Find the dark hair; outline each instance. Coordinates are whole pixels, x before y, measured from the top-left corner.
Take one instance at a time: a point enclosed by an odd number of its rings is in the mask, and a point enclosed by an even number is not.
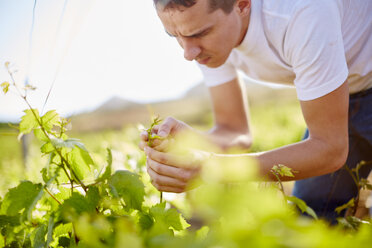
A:
[[[153,0],[156,7],[159,3],[164,9],[172,8],[183,7],[187,8],[192,6],[197,3],[195,2],[198,0]],[[236,1],[237,0],[208,0],[209,2],[210,11],[213,12],[214,10],[221,9],[227,14],[231,12]]]

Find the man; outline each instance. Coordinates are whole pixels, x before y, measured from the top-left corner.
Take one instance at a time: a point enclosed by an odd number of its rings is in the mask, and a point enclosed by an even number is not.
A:
[[[355,167],[360,160],[372,161],[372,0],[297,0],[154,0],[158,15],[162,22],[167,33],[176,39],[184,50],[184,58],[197,61],[205,77],[205,81],[210,91],[215,119],[215,127],[203,136],[223,148],[238,146],[248,148],[251,143],[247,105],[235,71],[240,70],[255,79],[283,84],[294,84],[308,130],[307,135],[303,141],[259,154],[241,154],[236,157],[251,157],[257,160],[261,175],[268,175],[273,165],[283,164],[296,171],[294,195],[304,200],[321,216],[333,221],[337,216],[334,209],[348,201],[358,193],[355,184],[343,167],[345,163],[350,167]],[[148,172],[155,186],[161,191],[182,192],[186,189],[188,182],[198,175],[200,168],[187,161],[181,162],[173,154],[163,151],[164,143],[158,142],[159,146],[151,148],[145,145],[148,136],[143,133],[140,146],[145,149],[148,165]],[[189,126],[172,118],[167,118],[156,130],[159,136],[175,135],[184,129],[193,130]],[[365,166],[360,173],[360,177],[367,178],[372,166]],[[224,158],[224,154],[213,154],[214,159]],[[281,180],[294,180],[284,176]]]

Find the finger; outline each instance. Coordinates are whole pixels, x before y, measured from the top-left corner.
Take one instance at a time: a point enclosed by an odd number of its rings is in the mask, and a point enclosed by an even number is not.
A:
[[[162,186],[155,184],[157,183],[152,183],[155,188],[160,191],[163,192],[180,193],[182,193],[186,191],[186,190],[182,188],[178,188],[169,186]]]
[[[156,133],[158,133],[159,125],[154,125],[152,128],[152,133],[158,134]]]
[[[144,150],[145,146],[147,146],[148,145],[146,141],[142,141],[142,139],[139,143],[139,145],[138,145],[141,150]]]
[[[159,127],[158,131],[158,135],[162,137],[166,137],[171,134],[172,129],[177,125],[177,120],[171,117],[167,117],[164,121]]]
[[[164,140],[156,138],[152,140],[152,144],[151,147],[155,147],[160,145],[163,141]]]
[[[147,141],[148,139],[148,135],[147,131],[142,131],[140,134],[140,139],[144,141]]]
[[[147,171],[150,176],[152,180],[152,183],[156,183],[159,186],[166,186],[183,189],[186,187],[186,183],[177,179],[170,177],[165,176],[158,174],[154,171],[148,165],[147,170]]]
[[[191,156],[186,156],[178,155],[170,153],[166,153],[155,150],[149,147],[145,147],[144,150],[147,156],[156,161],[162,164],[170,165],[171,166],[182,168],[194,168],[197,166]]]
[[[190,180],[191,176],[191,172],[188,171],[181,168],[179,168],[158,163],[158,162],[151,159],[152,158],[147,158],[147,163],[148,167],[149,167],[158,174],[164,176],[175,178],[184,182],[188,182]]]
[[[174,139],[165,139],[160,141],[158,145],[151,147],[154,149],[158,151],[159,151],[163,152],[168,150],[167,148],[173,143],[172,140]]]

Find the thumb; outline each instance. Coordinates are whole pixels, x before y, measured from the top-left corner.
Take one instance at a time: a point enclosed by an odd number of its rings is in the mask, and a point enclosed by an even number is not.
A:
[[[161,137],[166,137],[170,134],[172,129],[176,124],[176,120],[174,118],[170,117],[169,117],[164,120],[164,121],[159,127],[158,132],[157,134]]]

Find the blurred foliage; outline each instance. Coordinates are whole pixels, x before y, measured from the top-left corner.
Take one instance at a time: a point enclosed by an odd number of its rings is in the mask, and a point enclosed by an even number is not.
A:
[[[302,115],[300,107],[298,102],[275,102],[262,105],[253,106],[251,109],[251,119],[253,138],[253,142],[252,151],[263,151],[272,149],[296,142],[301,140],[304,135],[306,126]]]
[[[3,179],[1,183],[0,214],[0,247],[7,247],[186,247],[368,247],[372,241],[372,226],[369,220],[362,221],[352,217],[341,220],[339,225],[331,227],[323,221],[300,216],[291,201],[306,210],[306,204],[284,196],[273,184],[257,184],[254,167],[238,182],[230,183],[221,183],[215,178],[227,172],[216,173],[211,166],[204,173],[206,184],[186,194],[168,194],[165,202],[159,204],[159,194],[151,184],[145,169],[145,155],[138,149],[139,131],[136,126],[128,126],[119,131],[108,130],[97,133],[79,133],[67,132],[73,139],[64,134],[62,139],[48,140],[35,130],[36,139],[32,137],[26,165],[23,164],[20,146],[15,135],[10,136],[0,135],[1,153],[0,168]],[[298,141],[302,136],[305,128],[297,102],[279,105],[253,106],[251,110],[253,134],[255,138],[252,150],[257,151],[266,150]],[[63,177],[57,167],[53,166],[53,161],[58,164],[50,145],[61,150],[72,165],[77,164],[87,166],[87,170],[80,170],[77,175],[86,185],[82,188],[77,179]],[[21,131],[27,132],[37,128],[29,112],[25,112]],[[53,120],[54,125],[62,125],[52,112],[41,117],[45,120]],[[279,173],[289,174],[287,168],[278,166],[275,171]],[[46,129],[53,133],[51,126],[44,123]],[[2,133],[12,132],[7,128],[1,128]],[[68,170],[79,169],[72,166]]]

